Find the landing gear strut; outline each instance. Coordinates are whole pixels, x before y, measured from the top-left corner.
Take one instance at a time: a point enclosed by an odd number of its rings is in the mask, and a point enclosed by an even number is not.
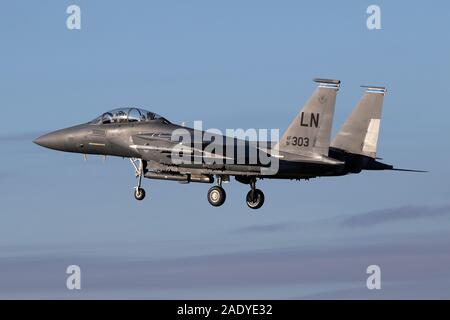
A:
[[[264,203],[265,198],[263,193],[260,189],[256,189],[256,178],[254,178],[250,181],[250,185],[251,189],[247,194],[246,198],[246,202],[249,208],[253,209],[257,209],[261,208]]]
[[[144,189],[141,186],[142,182],[142,178],[144,170],[144,163],[142,159],[139,159],[131,158],[130,161],[133,166],[135,170],[135,175],[138,180],[138,184],[137,185],[134,189],[134,195],[135,199],[140,201],[144,199],[146,194]]]
[[[213,206],[217,207],[222,205],[225,202],[226,198],[226,193],[224,189],[222,187],[222,177],[218,176],[217,179],[217,186],[215,186],[209,189],[207,195],[208,202]]]

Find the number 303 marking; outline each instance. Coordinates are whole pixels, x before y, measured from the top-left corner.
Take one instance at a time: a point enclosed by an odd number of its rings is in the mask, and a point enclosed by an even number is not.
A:
[[[292,137],[291,144],[294,146],[299,146],[308,147],[310,141],[308,137]]]

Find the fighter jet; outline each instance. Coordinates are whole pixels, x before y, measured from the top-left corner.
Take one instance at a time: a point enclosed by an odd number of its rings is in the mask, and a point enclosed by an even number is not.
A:
[[[214,135],[204,131],[175,124],[156,113],[135,107],[121,108],[106,112],[89,122],[49,133],[37,138],[34,143],[47,148],[68,152],[128,158],[133,166],[137,180],[133,196],[138,200],[144,200],[146,193],[142,186],[142,178],[170,180],[186,183],[194,182],[216,184],[207,191],[207,199],[212,206],[219,207],[225,202],[227,196],[222,183],[230,181],[230,177],[235,177],[236,181],[249,185],[250,189],[245,199],[249,208],[258,210],[264,203],[265,197],[263,192],[255,187],[259,179],[294,179],[299,180],[327,176],[340,176],[359,173],[364,170],[402,170],[378,161],[376,154],[383,100],[386,92],[384,87],[368,86],[362,98],[332,142],[331,133],[337,93],[340,87],[340,81],[329,79],[313,79],[317,84],[315,91],[288,127],[278,142],[252,141],[224,135]]]

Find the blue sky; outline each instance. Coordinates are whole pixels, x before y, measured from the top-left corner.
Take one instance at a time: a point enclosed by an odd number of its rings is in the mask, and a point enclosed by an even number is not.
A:
[[[4,120],[0,128],[1,157],[0,162],[0,297],[127,298],[449,298],[450,190],[450,174],[448,78],[450,71],[450,45],[447,34],[450,11],[449,2],[349,1],[344,4],[333,1],[244,1],[16,1],[3,4],[0,16],[1,60],[0,65],[0,104]],[[259,185],[266,195],[266,205],[256,213],[246,207],[244,199],[248,187],[233,181],[226,186],[227,202],[221,208],[211,208],[206,199],[207,185],[183,185],[173,182],[145,181],[148,199],[138,204],[131,195],[135,181],[130,164],[124,159],[91,157],[85,163],[81,156],[42,149],[30,142],[39,134],[93,119],[106,110],[126,105],[140,105],[176,122],[202,120],[208,128],[278,128],[283,131],[314,89],[313,77],[332,77],[343,81],[337,100],[334,129],[335,133],[363,93],[360,84],[387,85],[378,153],[385,161],[400,167],[430,170],[427,174],[372,172],[338,178],[320,178],[308,182],[262,181]],[[65,268],[70,264],[79,264],[83,273],[83,289],[79,292],[65,290]],[[381,265],[383,289],[375,292],[365,289],[367,265]],[[70,31],[66,28],[66,7],[72,3],[82,7],[82,30]],[[366,8],[374,2],[381,7],[382,30],[369,31],[366,27]]]

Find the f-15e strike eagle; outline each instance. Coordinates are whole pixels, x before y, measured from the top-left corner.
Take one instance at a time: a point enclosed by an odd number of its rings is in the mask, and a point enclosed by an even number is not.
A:
[[[365,93],[332,142],[331,132],[337,93],[340,87],[340,80],[313,79],[318,84],[315,91],[281,137],[278,142],[254,141],[233,137],[212,135],[202,131],[174,124],[155,113],[132,107],[112,110],[87,123],[49,133],[38,138],[34,142],[41,146],[61,151],[85,154],[108,155],[129,158],[135,170],[137,185],[134,189],[134,195],[137,200],[143,200],[146,192],[142,187],[142,177],[153,179],[172,180],[187,183],[191,182],[216,183],[207,193],[207,199],[212,206],[220,206],[225,202],[226,194],[221,184],[234,176],[237,181],[249,185],[250,189],[246,197],[247,206],[256,210],[264,204],[264,193],[255,187],[258,179],[308,179],[325,176],[340,176],[359,173],[363,170],[399,170],[390,165],[380,162],[376,155],[383,101],[386,91],[385,87],[373,86],[365,86]]]

